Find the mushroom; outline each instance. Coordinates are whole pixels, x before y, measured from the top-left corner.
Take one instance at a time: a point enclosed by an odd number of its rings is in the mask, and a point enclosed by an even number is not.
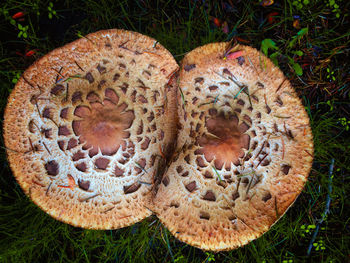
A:
[[[154,39],[137,33],[123,30],[103,30],[86,36],[51,52],[37,61],[24,72],[9,98],[5,113],[4,135],[8,158],[15,177],[26,194],[39,206],[54,218],[79,227],[95,229],[114,229],[130,225],[150,215],[151,211],[147,208],[151,194],[153,177],[171,151],[176,134],[176,89],[172,84],[171,79],[178,66],[170,53]]]
[[[230,47],[228,43],[213,43],[195,49],[187,54],[183,60],[179,76],[178,111],[180,126],[175,153],[173,159],[159,186],[153,202],[154,210],[161,221],[179,240],[202,249],[216,251],[233,249],[246,244],[266,232],[287,210],[293,203],[302,190],[310,171],[313,158],[313,141],[308,117],[299,98],[290,83],[279,69],[265,56],[253,48],[241,45]]]

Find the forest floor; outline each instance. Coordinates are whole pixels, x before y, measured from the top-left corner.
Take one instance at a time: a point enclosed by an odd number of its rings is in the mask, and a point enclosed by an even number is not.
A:
[[[36,206],[25,196],[13,177],[6,159],[5,147],[1,136],[0,197],[0,262],[307,262],[350,262],[349,196],[350,182],[350,55],[350,26],[349,22],[350,2],[345,0],[241,1],[167,1],[163,0],[153,1],[142,0],[126,1],[89,0],[83,1],[24,1],[6,0],[0,6],[0,31],[2,38],[0,45],[0,115],[2,119],[8,96],[23,71],[36,60],[50,51],[89,33],[108,28],[120,28],[139,32],[155,38],[173,54],[179,63],[184,55],[196,47],[212,42],[232,40],[259,49],[274,61],[291,81],[303,103],[310,119],[315,147],[313,167],[307,184],[295,203],[281,219],[263,236],[241,248],[227,252],[213,253],[203,251],[180,242],[171,235],[156,217],[152,216],[133,226],[113,231],[84,230],[67,225],[53,219]]]

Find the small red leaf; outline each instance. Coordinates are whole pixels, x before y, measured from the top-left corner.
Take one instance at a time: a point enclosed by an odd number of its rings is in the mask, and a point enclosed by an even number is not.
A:
[[[243,56],[243,51],[238,51],[231,53],[226,56],[227,59],[235,59],[239,57]]]
[[[250,41],[248,40],[246,40],[242,38],[238,37],[234,37],[235,40],[243,43],[250,43]]]
[[[277,12],[272,12],[267,15],[267,20],[269,24],[272,24],[275,20],[275,16],[279,15],[279,13]]]
[[[35,50],[31,50],[27,52],[26,52],[25,56],[28,57],[32,56],[37,52]]]
[[[23,17],[24,17],[25,13],[23,12],[18,12],[12,16],[13,19],[17,19]]]
[[[218,18],[214,18],[213,20],[214,24],[218,27],[221,27],[221,23],[219,19]]]

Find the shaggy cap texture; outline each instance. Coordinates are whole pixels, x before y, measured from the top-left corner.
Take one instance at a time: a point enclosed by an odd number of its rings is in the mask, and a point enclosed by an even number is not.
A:
[[[114,229],[130,225],[143,219],[151,214],[148,206],[154,175],[161,159],[160,150],[166,155],[170,152],[176,135],[176,89],[167,84],[178,66],[170,53],[153,39],[138,33],[122,30],[104,30],[89,35],[55,50],[40,59],[25,71],[8,99],[4,124],[4,138],[10,165],[17,180],[26,194],[41,208],[56,219],[80,227],[96,229]]]
[[[228,43],[214,43],[197,48],[186,55],[181,66],[179,80],[178,110],[180,126],[176,152],[153,201],[155,211],[160,219],[178,239],[191,245],[207,250],[219,251],[237,248],[262,235],[280,218],[293,203],[302,190],[311,168],[313,151],[313,141],[308,116],[299,98],[282,72],[268,59],[258,51],[250,47],[238,45],[230,49]]]

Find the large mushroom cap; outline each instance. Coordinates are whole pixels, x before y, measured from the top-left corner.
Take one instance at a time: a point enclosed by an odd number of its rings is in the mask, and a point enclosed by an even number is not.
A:
[[[202,249],[215,251],[232,249],[241,246],[263,234],[282,216],[295,200],[303,188],[310,170],[313,157],[313,141],[308,117],[299,98],[281,71],[268,59],[256,50],[250,47],[239,45],[229,50],[228,43],[214,43],[197,48],[186,55],[182,63],[179,86],[181,90],[178,109],[181,128],[177,140],[177,148],[173,161],[163,178],[154,201],[154,208],[160,219],[176,237],[185,242]]]
[[[178,65],[169,52],[153,39],[138,33],[121,30],[104,30],[86,36],[61,48],[56,49],[39,60],[26,70],[9,97],[5,114],[4,129],[5,143],[10,164],[16,178],[26,194],[45,211],[55,218],[70,224],[86,228],[101,229],[113,229],[126,226],[141,220],[151,214],[147,206],[152,187],[153,176],[162,157],[160,153],[166,154],[175,138],[175,106],[176,90],[167,85]]]

